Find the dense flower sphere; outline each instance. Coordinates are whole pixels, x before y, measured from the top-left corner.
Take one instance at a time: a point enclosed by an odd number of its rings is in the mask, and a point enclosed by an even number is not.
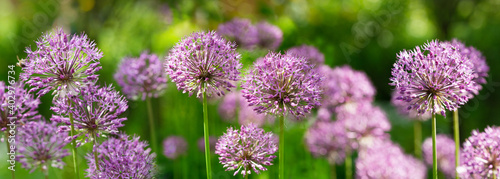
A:
[[[445,174],[448,178],[455,178],[455,172],[456,174],[455,165],[455,144],[453,139],[447,136],[439,133],[436,137],[436,150],[438,169]],[[432,138],[430,137],[423,142],[422,148],[423,154],[426,164],[432,166],[433,164]]]
[[[32,121],[28,122],[23,126],[18,128],[18,132],[16,138],[17,143],[16,147],[18,152],[16,159],[21,163],[23,168],[30,170],[30,173],[39,168],[45,173],[49,172],[47,167],[51,166],[57,168],[62,169],[65,164],[62,159],[69,154],[67,149],[62,149],[69,143],[64,140],[68,135],[66,132],[57,132],[58,129],[55,123],[47,123],[43,120],[39,121]]]
[[[128,107],[126,99],[110,85],[105,87],[95,86],[88,86],[81,89],[81,93],[77,96],[71,98],[69,103],[67,99],[61,99],[54,101],[54,106],[50,108],[57,114],[52,116],[51,120],[63,124],[59,127],[61,131],[69,131],[71,123],[69,118],[66,116],[73,115],[74,125],[77,134],[67,140],[73,140],[83,135],[83,138],[77,140],[77,145],[79,146],[93,140],[97,137],[106,137],[106,134],[118,134],[118,128],[124,126],[123,121],[128,119],[120,116]],[[67,105],[71,103],[71,106]]]
[[[283,33],[280,28],[269,23],[265,21],[262,21],[256,25],[257,30],[258,44],[261,48],[272,50],[275,50],[280,46],[283,39]]]
[[[181,155],[183,155],[187,153],[187,149],[188,145],[186,141],[183,137],[179,136],[170,136],[163,141],[163,153],[167,158],[171,159],[175,159],[179,157]]]
[[[342,163],[345,157],[345,146],[348,145],[348,140],[346,130],[340,125],[335,125],[336,121],[326,120],[317,120],[307,131],[305,135],[305,141],[309,151],[316,157],[322,157],[327,158],[330,164],[338,164]]]
[[[110,138],[98,145],[96,149],[98,156],[97,158],[100,170],[96,170],[95,160],[93,152],[89,152],[86,157],[89,168],[87,170],[87,177],[94,179],[107,179],[111,178],[116,179],[120,178],[149,179],[153,178],[157,172],[155,161],[156,159],[156,154],[151,152],[151,150],[146,142],[140,141],[140,137],[136,136],[130,137],[125,134],[119,134],[117,138]]]
[[[391,98],[391,102],[393,106],[395,106],[399,113],[400,114],[410,120],[416,120],[425,121],[431,118],[432,116],[433,115],[429,112],[431,111],[427,111],[422,114],[418,113],[416,109],[408,109],[407,102],[400,100],[397,99],[399,96],[397,91],[393,91]]]
[[[272,116],[267,116],[264,114],[257,113],[253,109],[242,95],[241,91],[235,91],[226,95],[220,104],[218,109],[219,113],[224,120],[228,121],[232,121],[237,118],[240,125],[246,125],[252,123],[259,127],[264,125],[268,120],[271,124],[274,120]]]
[[[487,127],[484,132],[480,132],[476,130],[473,131],[471,136],[464,142],[463,147],[463,152],[461,152],[462,160],[461,170],[460,175],[463,178],[475,178],[474,176],[482,178],[491,178],[494,174],[498,179],[500,171],[500,129],[497,127]]]
[[[229,39],[233,41],[235,41],[238,46],[243,48],[250,49],[254,47],[259,41],[257,34],[257,28],[253,25],[249,19],[245,19],[236,18],[232,19],[232,20],[219,25],[217,31],[217,33],[228,38]]]
[[[305,58],[311,64],[315,65],[315,67],[320,67],[318,66],[324,64],[324,54],[319,51],[316,47],[308,45],[302,45],[300,46],[296,46],[289,49],[288,49],[287,53],[291,54],[292,55],[301,56]]]
[[[224,95],[224,90],[230,91],[230,89],[236,87],[232,83],[239,80],[240,70],[242,66],[239,60],[241,57],[235,50],[235,44],[227,41],[214,32],[198,32],[184,38],[171,49],[166,61],[166,71],[172,81],[176,83],[178,89],[190,94],[196,93],[199,99],[205,91],[208,96],[216,95],[220,96]]]
[[[469,100],[468,94],[477,90],[473,77],[474,77],[472,68],[473,64],[466,58],[462,57],[458,50],[449,43],[444,43],[434,40],[424,45],[422,49],[418,46],[411,51],[404,50],[397,55],[397,60],[392,69],[391,85],[396,87],[397,95],[396,99],[406,102],[408,110],[415,109],[419,114],[423,114],[429,111],[434,114],[438,114],[445,115],[446,110],[454,111]]]
[[[0,81],[0,119],[0,130],[2,133],[10,128],[9,124],[14,124],[13,128],[20,124],[26,123],[27,121],[36,120],[40,119],[42,117],[38,113],[37,109],[40,103],[39,98],[35,98],[32,94],[28,93],[24,88],[24,84],[21,82],[17,82],[12,84],[8,86],[2,81]],[[1,141],[5,140],[3,137]]]
[[[20,79],[24,81],[31,87],[30,93],[38,90],[37,95],[43,95],[52,90],[55,97],[63,97],[76,95],[80,92],[80,88],[89,84],[93,84],[98,78],[97,71],[101,69],[99,65],[99,60],[102,56],[102,52],[96,47],[95,43],[89,40],[85,34],[77,35],[69,35],[64,32],[63,29],[59,28],[50,33],[43,35],[36,43],[36,48],[34,51],[29,48],[26,49],[27,57],[22,63],[23,71],[20,75]]]
[[[383,141],[378,144],[371,146],[365,150],[360,151],[356,160],[356,174],[358,179],[380,179],[384,178],[405,179],[422,179],[426,178],[427,169],[423,163],[410,155],[406,155],[400,147],[390,141]]]
[[[224,135],[220,137],[216,145],[216,149],[215,153],[219,155],[220,162],[227,171],[236,170],[234,175],[240,173],[244,176],[249,174],[253,171],[258,174],[262,171],[266,171],[265,165],[272,165],[272,160],[277,156],[273,155],[278,149],[277,142],[270,132],[266,133],[263,129],[259,128],[252,124],[249,125],[241,126],[240,131],[234,130],[231,126]]]
[[[122,88],[123,93],[126,94],[129,99],[135,100],[139,99],[144,100],[147,98],[157,97],[163,93],[166,87],[167,79],[166,75],[163,70],[163,61],[159,59],[157,55],[153,54],[149,54],[148,52],[143,52],[138,58],[134,58],[128,57],[123,59],[118,67],[118,71],[114,74],[114,78],[117,82]]]
[[[466,47],[465,44],[460,41],[456,39],[452,39],[451,44],[456,48],[457,48],[462,57],[469,59],[470,61],[473,65],[473,80],[475,81],[477,90],[475,93],[477,96],[479,90],[483,89],[482,88],[481,84],[486,84],[486,77],[488,77],[489,66],[487,65],[486,60],[482,53],[473,47],[472,46]]]
[[[287,54],[283,54],[270,52],[264,59],[255,62],[253,67],[246,76],[242,88],[243,95],[248,101],[250,106],[255,106],[254,109],[259,113],[282,115],[289,113],[297,117],[303,116],[311,111],[312,108],[320,105],[321,91],[320,85],[322,81],[322,77],[314,70],[311,65],[307,63],[304,57],[298,57]]]

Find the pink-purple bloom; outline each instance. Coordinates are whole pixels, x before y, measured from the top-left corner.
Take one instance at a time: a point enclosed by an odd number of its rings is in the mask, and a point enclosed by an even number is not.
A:
[[[498,179],[500,171],[500,129],[497,127],[488,127],[482,132],[477,131],[479,130],[474,130],[469,138],[464,142],[463,147],[463,152],[461,152],[461,158],[462,156],[460,171],[459,173],[461,178],[491,178],[494,174]]]
[[[319,51],[316,47],[308,45],[302,45],[300,46],[296,46],[289,49],[288,49],[287,53],[291,54],[292,55],[301,56],[305,58],[311,64],[315,65],[315,67],[320,67],[318,66],[324,64],[325,59],[324,58],[324,54]]]
[[[349,144],[346,134],[346,130],[340,125],[335,125],[336,121],[326,120],[317,120],[307,131],[305,135],[305,141],[309,151],[316,157],[323,157],[327,159],[330,164],[338,164],[342,163],[345,157],[345,146]]]
[[[77,134],[67,139],[69,140],[73,140],[83,135],[82,139],[77,140],[77,145],[79,146],[95,139],[95,137],[106,137],[106,134],[118,134],[118,128],[124,126],[122,122],[128,119],[120,116],[128,107],[126,99],[110,85],[108,86],[87,86],[82,88],[79,95],[71,98],[69,103],[65,98],[54,101],[54,106],[50,108],[57,114],[52,116],[51,120],[63,124],[59,127],[61,131],[69,131],[71,123],[69,118],[66,116],[72,115],[74,120],[74,126]]]
[[[232,20],[219,25],[217,31],[217,33],[223,36],[224,36],[232,41],[235,41],[238,46],[247,49],[252,49],[259,41],[257,34],[257,28],[253,25],[249,19],[245,19],[235,18]]]
[[[139,99],[144,100],[147,98],[157,97],[161,95],[164,91],[167,85],[167,77],[163,69],[164,62],[159,59],[157,55],[153,54],[149,54],[148,52],[143,52],[140,56],[136,58],[128,57],[124,58],[121,62],[118,68],[118,71],[114,74],[114,78],[117,82],[122,88],[123,93],[126,94],[128,99],[136,100]]]
[[[436,137],[436,150],[438,169],[445,174],[448,178],[455,178],[455,172],[456,174],[455,165],[455,145],[454,140],[446,135],[438,134]],[[426,164],[433,166],[432,138],[427,138],[423,143],[422,148],[423,154]]]
[[[38,95],[43,95],[52,90],[55,97],[60,97],[73,96],[79,93],[82,86],[95,83],[98,78],[97,71],[101,69],[99,60],[102,56],[102,52],[97,48],[95,43],[89,40],[85,34],[77,35],[69,35],[64,32],[63,29],[59,28],[50,33],[43,35],[36,43],[36,49],[26,48],[27,57],[23,63],[23,73],[20,74],[20,79],[24,81],[31,87],[30,93],[36,91]]]
[[[279,115],[283,115],[290,113],[297,117],[303,116],[311,111],[312,108],[320,105],[321,86],[322,77],[314,70],[312,65],[308,64],[304,57],[298,57],[287,54],[283,54],[270,52],[265,58],[255,63],[253,67],[246,76],[242,87],[242,91],[250,106],[254,106],[254,110],[259,113],[263,113]]]
[[[215,151],[215,146],[217,142],[217,137],[213,136],[209,136],[209,141],[210,151],[213,152]],[[204,150],[205,152],[205,144],[204,137],[202,137],[197,140],[197,146],[199,150],[203,152]]]
[[[171,159],[175,159],[179,157],[181,155],[183,155],[187,153],[187,149],[188,145],[186,141],[183,137],[179,136],[170,136],[163,141],[163,153],[167,158]]]
[[[264,166],[272,165],[272,161],[276,156],[274,154],[278,149],[276,141],[271,132],[266,133],[263,129],[259,128],[252,124],[241,126],[240,131],[233,129],[232,127],[228,128],[226,133],[220,137],[216,145],[216,149],[215,153],[219,155],[220,162],[227,171],[236,170],[234,175],[240,173],[244,176],[249,174],[253,171],[258,174],[262,171],[268,170]]]
[[[399,113],[400,114],[410,120],[416,120],[425,121],[431,118],[432,117],[432,113],[431,115],[430,111],[427,111],[422,114],[418,113],[416,109],[408,109],[407,107],[407,103],[404,101],[396,99],[399,97],[397,96],[399,96],[397,91],[393,91],[391,99],[391,103],[396,107]]]
[[[242,66],[239,60],[242,57],[236,51],[235,44],[227,41],[214,32],[198,32],[184,38],[171,49],[166,61],[166,71],[172,81],[176,83],[178,89],[190,94],[196,93],[199,99],[204,92],[209,96],[216,95],[220,96],[224,95],[224,90],[228,91],[236,86],[233,83],[239,80],[240,70]]]
[[[262,21],[256,25],[257,31],[258,43],[261,48],[272,50],[275,50],[280,46],[283,39],[283,33],[280,28],[269,23],[265,21]]]
[[[86,158],[88,163],[87,176],[93,179],[107,179],[111,178],[116,179],[120,178],[151,179],[156,175],[157,171],[155,162],[156,158],[156,153],[151,152],[151,148],[148,148],[147,142],[140,141],[140,137],[136,136],[130,137],[125,134],[119,134],[117,138],[110,138],[98,145],[96,149],[98,162],[100,170],[96,170],[96,166],[93,152],[87,153]]]
[[[15,125],[23,124],[28,121],[40,119],[42,117],[38,113],[37,109],[40,103],[39,98],[34,98],[34,96],[26,91],[22,82],[17,82],[8,86],[2,81],[0,81],[0,130],[2,133],[10,128],[11,122]],[[1,141],[4,141],[3,137]]]
[[[482,89],[482,84],[486,84],[486,77],[488,77],[489,66],[487,65],[486,60],[482,53],[473,47],[472,46],[466,47],[465,44],[456,39],[452,39],[451,44],[456,48],[457,48],[462,57],[465,58],[469,59],[470,61],[473,65],[472,69],[473,71],[473,81],[475,81],[477,91],[474,91],[474,94],[477,95],[478,91]]]
[[[45,173],[49,172],[47,167],[51,166],[57,168],[62,169],[65,164],[62,159],[69,154],[67,149],[62,149],[69,143],[64,140],[68,135],[66,132],[57,132],[58,129],[55,123],[47,123],[43,120],[39,121],[31,121],[18,128],[18,132],[16,138],[17,143],[16,147],[18,152],[16,159],[21,163],[23,168],[30,170],[30,173],[39,168]]]
[[[397,60],[393,67],[391,81],[390,85],[395,86],[398,95],[396,99],[406,102],[408,110],[416,110],[419,114],[423,114],[429,111],[434,114],[438,114],[445,115],[446,110],[454,111],[469,100],[468,94],[478,90],[473,79],[474,77],[472,68],[473,64],[466,58],[462,57],[458,49],[453,46],[449,43],[445,43],[434,40],[425,44],[422,48],[418,47],[410,51],[404,50],[397,55]]]
[[[263,114],[258,113],[255,111],[253,109],[245,99],[240,91],[236,91],[230,93],[225,96],[223,100],[219,106],[219,113],[223,119],[227,121],[231,121],[237,118],[240,125],[246,125],[252,123],[259,127],[266,123],[266,121],[273,120],[272,116],[267,116]]]

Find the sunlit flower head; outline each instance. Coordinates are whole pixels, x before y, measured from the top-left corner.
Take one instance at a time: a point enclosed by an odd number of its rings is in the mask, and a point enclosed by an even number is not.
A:
[[[41,119],[41,115],[39,115],[37,109],[40,103],[39,98],[34,98],[34,95],[30,94],[24,89],[24,85],[21,81],[10,85],[6,85],[3,81],[0,81],[0,130],[2,133],[10,128],[9,124],[13,123],[16,128],[19,124],[23,124],[29,121]],[[1,142],[5,139],[2,137]]]
[[[466,47],[465,44],[460,41],[456,39],[452,39],[451,44],[456,48],[457,48],[462,57],[465,58],[469,59],[470,61],[473,65],[472,69],[473,71],[473,82],[474,80],[476,85],[477,91],[475,91],[476,96],[478,93],[478,91],[482,89],[482,84],[486,84],[487,83],[486,78],[488,77],[489,67],[486,62],[486,58],[482,55],[482,53],[472,46]]]
[[[500,129],[497,127],[487,127],[484,132],[479,132],[478,130],[474,130],[469,138],[467,138],[463,145],[463,152],[461,152],[462,159],[460,168],[463,170],[460,174],[461,178],[474,178],[479,176],[481,178],[492,178],[494,174],[498,177],[500,173]]]

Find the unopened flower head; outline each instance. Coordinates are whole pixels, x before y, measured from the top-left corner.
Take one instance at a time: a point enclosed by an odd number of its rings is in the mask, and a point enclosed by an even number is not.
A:
[[[422,114],[418,113],[416,109],[408,109],[407,102],[400,100],[397,99],[399,96],[397,91],[393,91],[391,99],[391,103],[395,106],[400,114],[410,120],[416,120],[425,121],[431,118],[433,116],[432,115],[429,110]]]
[[[437,159],[438,169],[445,174],[448,178],[455,178],[455,172],[456,174],[455,165],[455,143],[453,139],[447,136],[439,133],[436,137],[436,143]],[[432,139],[431,137],[425,140],[422,146],[423,155],[426,163],[430,166],[434,165],[433,164]]]
[[[156,175],[157,171],[155,162],[156,158],[156,154],[152,152],[147,143],[139,140],[141,139],[137,136],[130,137],[125,134],[119,134],[118,138],[110,138],[98,145],[96,149],[98,156],[99,172],[96,168],[94,153],[90,151],[86,156],[87,162],[89,167],[87,170],[87,177],[94,179],[124,178],[145,179],[151,179]]]
[[[0,96],[1,100],[0,109],[0,130],[2,133],[12,127],[8,126],[13,123],[16,126],[20,124],[26,123],[27,121],[36,120],[40,119],[42,117],[38,113],[37,109],[40,103],[40,100],[29,93],[24,88],[24,84],[21,82],[17,82],[8,86],[2,81],[0,81]],[[1,141],[4,141],[3,137]]]
[[[336,121],[326,120],[317,120],[307,131],[305,135],[305,140],[309,151],[316,157],[322,157],[327,158],[330,164],[338,164],[342,163],[345,157],[345,146],[349,143],[346,134],[346,130],[340,125],[335,125]]]
[[[282,115],[289,113],[297,117],[303,116],[311,111],[312,108],[320,105],[320,96],[322,91],[320,86],[322,78],[306,61],[304,57],[298,57],[287,54],[274,53],[270,52],[264,59],[256,62],[246,77],[242,87],[242,91],[250,106],[255,106],[254,109],[259,113]]]
[[[429,111],[434,114],[438,114],[445,115],[446,110],[456,111],[460,105],[464,105],[469,99],[469,93],[477,90],[473,78],[472,62],[462,57],[458,49],[454,47],[449,43],[442,43],[436,40],[423,45],[422,50],[418,46],[411,51],[402,51],[397,56],[397,60],[392,69],[391,85],[395,86],[398,95],[396,99],[406,102],[408,110],[416,110],[419,114],[423,114]]]
[[[466,47],[465,44],[456,39],[452,39],[451,43],[454,47],[458,49],[463,58],[469,59],[470,61],[473,65],[473,82],[474,80],[476,85],[477,91],[475,91],[476,96],[478,93],[478,91],[482,89],[482,84],[486,84],[487,83],[486,78],[488,77],[489,67],[486,62],[486,60],[482,53],[473,47],[472,46]]]
[[[178,89],[191,95],[195,92],[200,99],[204,91],[209,96],[216,95],[220,96],[224,95],[224,90],[230,91],[230,89],[236,87],[232,83],[239,80],[240,70],[242,66],[239,60],[242,57],[235,51],[236,47],[233,43],[227,41],[214,32],[198,32],[190,35],[183,39],[172,48],[167,58],[166,67],[166,71],[172,81],[176,83]]]
[[[66,117],[72,114],[74,121],[74,126],[77,134],[72,137],[68,138],[68,140],[74,140],[81,136],[84,138],[76,140],[79,146],[89,141],[95,140],[95,137],[106,137],[106,134],[118,134],[118,128],[124,126],[122,122],[128,119],[120,116],[128,107],[126,99],[110,85],[108,86],[88,86],[81,89],[81,93],[77,96],[71,98],[70,102],[65,99],[60,99],[54,102],[55,106],[51,108],[57,115],[52,116],[51,120],[63,124],[59,127],[61,131],[69,131],[71,123],[69,118]]]
[[[179,136],[170,136],[163,141],[163,149],[164,147],[163,153],[167,158],[171,159],[175,159],[179,157],[181,155],[183,155],[187,153],[187,149],[188,145],[186,141],[183,137]]]
[[[236,170],[234,175],[240,173],[244,176],[249,174],[253,171],[258,174],[262,171],[268,170],[264,166],[272,165],[272,161],[276,156],[274,154],[278,149],[276,140],[270,132],[266,133],[263,129],[259,128],[254,125],[250,124],[251,125],[241,126],[240,131],[234,130],[231,126],[224,135],[220,137],[216,145],[216,149],[215,153],[219,155],[220,162],[227,171]]]
[[[246,125],[252,123],[259,127],[263,125],[267,122],[273,123],[274,118],[271,116],[267,116],[264,114],[258,113],[255,111],[253,109],[245,99],[240,91],[236,91],[230,93],[225,96],[219,107],[219,112],[222,118],[227,121],[231,121],[237,118],[240,125]]]
[[[60,97],[73,96],[79,94],[81,87],[86,85],[95,83],[98,78],[97,71],[101,69],[99,65],[99,60],[102,56],[102,52],[96,47],[95,43],[89,40],[85,34],[77,35],[68,35],[61,29],[56,29],[52,32],[44,35],[36,42],[36,48],[34,51],[29,48],[26,49],[27,57],[23,64],[23,71],[20,75],[20,79],[24,81],[31,87],[30,93],[36,91],[38,95],[43,95],[52,90],[55,97]]]
[[[461,168],[466,170],[460,174],[462,178],[474,178],[471,176],[480,176],[480,178],[490,178],[494,175],[499,176],[500,170],[500,129],[497,127],[487,127],[484,132],[480,132],[476,130],[473,131],[471,136],[464,142],[463,147],[463,152],[461,152],[462,158],[462,162]]]
[[[259,46],[262,48],[271,50],[275,50],[280,46],[283,39],[283,33],[280,28],[269,23],[265,21],[262,21],[256,25],[257,30],[257,34],[259,41]]]
[[[55,123],[47,123],[43,120],[38,121],[32,121],[28,122],[23,126],[18,128],[19,130],[16,137],[18,153],[17,160],[21,163],[23,168],[30,170],[30,173],[39,168],[45,173],[48,172],[48,167],[51,166],[57,168],[62,169],[65,164],[62,159],[69,154],[67,149],[62,149],[69,143],[64,140],[68,135],[66,132],[58,132],[58,129]]]
[[[127,95],[127,98],[134,100],[140,99],[144,100],[147,98],[157,97],[163,93],[166,86],[167,78],[164,72],[163,63],[156,54],[149,54],[148,52],[144,52],[137,58],[132,58],[130,57],[124,58],[118,68],[118,71],[114,75],[114,77],[117,82],[122,88],[123,93]]]
[[[233,41],[235,41],[238,46],[243,48],[250,49],[254,47],[259,41],[257,34],[257,28],[253,25],[249,19],[245,19],[235,18],[225,23],[219,25],[217,31],[220,35],[224,36]]]
[[[210,151],[213,152],[215,151],[215,146],[217,142],[217,137],[213,136],[209,136],[209,141]],[[204,137],[202,137],[197,140],[197,146],[199,150],[203,152],[204,150],[205,152],[205,144]]]
[[[316,47],[307,45],[302,45],[300,46],[293,47],[289,49],[288,49],[287,53],[298,56],[301,56],[305,58],[311,64],[315,65],[315,67],[320,67],[318,66],[324,64],[324,54],[319,51]]]

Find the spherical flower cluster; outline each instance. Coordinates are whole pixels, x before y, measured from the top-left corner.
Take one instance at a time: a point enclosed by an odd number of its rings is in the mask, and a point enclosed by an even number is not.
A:
[[[354,70],[349,66],[346,65],[332,69],[328,66],[322,64],[319,68],[319,73],[323,75],[326,78],[322,84],[323,94],[323,99],[322,103],[324,107],[330,108],[334,108],[347,103],[366,102],[372,102],[375,94],[376,90],[367,75],[363,72]]]
[[[237,45],[243,48],[250,49],[254,47],[259,41],[257,34],[257,28],[253,25],[249,19],[245,19],[235,18],[225,23],[219,25],[217,31],[220,35],[224,36],[231,40],[236,42]]]
[[[129,99],[135,100],[139,99],[145,100],[146,98],[157,97],[163,93],[166,86],[167,79],[166,75],[163,70],[163,62],[159,59],[157,55],[153,54],[148,54],[148,52],[144,52],[137,58],[129,58],[131,57],[124,58],[118,68],[118,71],[114,74],[114,78],[117,82],[122,88],[123,93],[126,94]]]
[[[209,136],[209,141],[210,151],[213,152],[215,151],[215,146],[217,142],[217,137],[213,136]],[[204,137],[202,137],[198,139],[197,142],[198,149],[203,152],[205,151],[205,144]]]
[[[241,127],[240,131],[234,130],[231,126],[224,135],[220,137],[216,145],[216,149],[215,153],[219,155],[220,162],[226,169],[226,171],[235,170],[234,176],[240,172],[243,176],[251,174],[252,169],[257,175],[260,171],[264,171],[268,170],[263,165],[272,165],[272,161],[276,156],[273,155],[278,149],[276,141],[272,133],[266,133],[263,129],[259,128],[252,124]]]
[[[186,141],[183,137],[177,136],[171,136],[167,138],[163,141],[164,152],[163,150],[163,152],[166,157],[170,159],[175,159],[182,155],[186,154],[188,145]]]
[[[466,47],[463,43],[456,39],[452,39],[451,44],[456,48],[457,48],[462,57],[465,58],[469,59],[470,61],[473,65],[472,69],[473,71],[473,79],[475,82],[477,90],[475,93],[477,95],[479,90],[483,89],[482,88],[481,84],[486,84],[487,80],[484,78],[488,77],[489,66],[487,65],[486,60],[482,53],[473,47],[472,46],[468,47]]]
[[[41,37],[36,43],[37,48],[33,51],[29,48],[26,49],[27,57],[22,65],[23,73],[20,74],[20,79],[24,81],[31,87],[30,93],[39,90],[37,95],[43,95],[52,90],[55,97],[60,97],[73,96],[79,94],[81,87],[86,85],[96,83],[98,76],[96,72],[102,68],[99,65],[99,60],[102,56],[102,52],[96,47],[95,43],[89,40],[85,34],[77,35],[68,35],[61,29],[57,29]]]
[[[128,118],[120,117],[120,116],[128,107],[126,99],[116,91],[110,85],[106,87],[94,86],[88,86],[81,89],[81,93],[77,96],[71,98],[70,102],[65,99],[61,99],[54,101],[55,106],[50,108],[59,115],[52,116],[51,120],[63,124],[59,127],[61,131],[69,131],[71,123],[69,118],[65,117],[66,116],[72,115],[74,120],[74,126],[77,134],[72,137],[68,138],[68,140],[74,140],[83,135],[83,139],[77,140],[78,146],[86,143],[90,140],[95,140],[96,137],[106,137],[106,134],[118,134],[118,128],[125,125],[121,123]]]
[[[176,83],[178,89],[187,92],[191,95],[196,92],[199,99],[204,92],[209,96],[216,94],[220,96],[224,95],[224,90],[230,91],[230,89],[235,87],[231,82],[239,80],[240,70],[242,66],[239,60],[241,57],[235,50],[235,45],[225,40],[214,32],[197,32],[183,39],[172,48],[167,58],[166,65],[166,71],[172,81]]]
[[[359,152],[358,157],[356,160],[356,174],[358,179],[368,179],[391,178],[396,178],[400,179],[407,178],[418,179],[422,179],[426,178],[426,174],[427,170],[424,164],[420,161],[409,155],[405,155],[401,148],[389,141],[384,141]]]
[[[256,25],[257,31],[257,35],[259,43],[259,46],[265,49],[274,50],[275,50],[280,46],[283,39],[283,33],[280,28],[269,23],[264,21],[262,21]]]
[[[434,40],[426,44],[421,48],[417,46],[413,51],[403,51],[398,54],[397,60],[392,70],[391,85],[396,86],[397,95],[396,99],[406,102],[408,110],[412,109],[421,114],[431,111],[431,113],[445,115],[445,110],[456,110],[461,105],[465,104],[469,99],[468,94],[477,90],[473,78],[474,77],[472,68],[473,64],[467,59],[462,57],[458,50],[449,43],[444,43]]]
[[[300,46],[293,47],[289,49],[288,49],[287,53],[292,55],[301,56],[305,58],[311,64],[315,65],[315,67],[320,67],[318,66],[324,64],[324,56],[316,47],[307,45],[302,45]]]
[[[32,121],[28,122],[23,126],[18,128],[19,130],[16,137],[18,154],[16,158],[22,165],[23,168],[30,170],[30,173],[39,168],[45,173],[49,172],[47,167],[51,166],[57,168],[62,169],[65,164],[62,159],[69,154],[67,149],[62,149],[69,143],[64,140],[68,135],[66,132],[57,132],[58,129],[55,123],[47,123],[42,120],[39,121]]]
[[[151,148],[147,148],[148,144],[139,140],[140,138],[136,136],[130,137],[125,134],[119,134],[118,138],[110,138],[98,145],[96,149],[98,156],[97,158],[100,170],[96,170],[95,158],[93,152],[88,153],[86,156],[89,168],[87,170],[87,177],[94,179],[122,178],[149,179],[155,176],[157,171],[155,162],[156,154],[151,152]]]
[[[0,81],[0,114],[0,131],[6,131],[10,126],[12,120],[15,125],[18,125],[33,120],[37,120],[41,118],[41,115],[39,115],[37,109],[40,103],[40,100],[29,93],[24,89],[24,84],[21,82],[17,82],[8,87],[3,81]],[[3,137],[1,141],[4,141]]]
[[[313,107],[320,105],[321,92],[320,85],[322,81],[322,77],[309,65],[303,57],[298,57],[286,54],[274,53],[271,52],[263,59],[255,63],[253,68],[246,77],[242,85],[243,89],[242,91],[250,106],[255,106],[255,110],[259,113],[282,115],[289,113],[297,117],[302,116],[310,112]]]
[[[338,164],[342,163],[345,157],[345,146],[349,143],[346,134],[346,130],[340,125],[335,125],[335,121],[327,120],[317,120],[307,131],[305,135],[305,141],[309,151],[316,157],[323,157],[327,158],[330,164]]]
[[[246,125],[252,123],[258,126],[262,126],[266,121],[271,120],[272,122],[273,118],[271,116],[267,116],[263,114],[257,113],[248,103],[239,91],[235,91],[226,95],[221,103],[219,107],[219,112],[223,118],[227,121],[231,121],[236,118],[237,118],[240,125]]]
[[[427,111],[422,114],[418,113],[416,109],[408,109],[407,107],[407,103],[404,101],[398,100],[397,97],[399,96],[397,91],[393,91],[391,99],[391,103],[396,107],[399,113],[405,117],[410,120],[416,120],[425,121],[431,118],[432,117],[432,113],[431,115],[430,111]]]
[[[436,137],[436,143],[437,159],[438,169],[444,173],[444,174],[450,178],[455,178],[455,172],[456,174],[455,165],[455,145],[454,140],[445,135],[439,134]],[[431,166],[433,165],[432,138],[427,138],[424,142],[422,146],[423,155],[426,163]]]
[[[487,127],[484,132],[480,132],[476,130],[473,131],[471,136],[467,139],[463,145],[463,152],[461,152],[462,158],[462,164],[460,168],[462,169],[460,174],[462,178],[474,178],[471,176],[480,176],[480,178],[490,178],[494,175],[499,176],[500,170],[500,129],[497,127]]]

